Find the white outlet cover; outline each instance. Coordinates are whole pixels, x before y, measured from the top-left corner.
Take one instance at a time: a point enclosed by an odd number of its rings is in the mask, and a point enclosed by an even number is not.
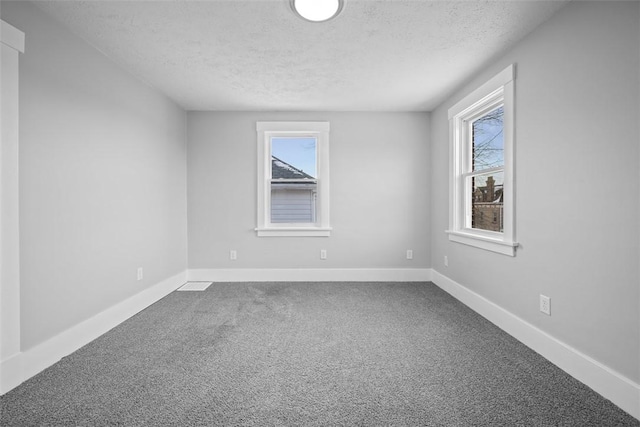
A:
[[[546,296],[541,294],[540,297],[540,311],[545,314],[550,315],[550,298]]]

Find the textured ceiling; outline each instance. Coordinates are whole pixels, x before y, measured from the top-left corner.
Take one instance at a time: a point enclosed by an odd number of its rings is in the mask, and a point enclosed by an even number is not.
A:
[[[377,0],[347,0],[342,14],[334,20],[320,24],[306,22],[293,14],[289,7],[289,0],[177,1],[58,1],[36,1],[40,7],[136,76],[163,92],[187,110],[356,111],[429,111],[491,58],[519,40],[563,6],[565,1],[477,1]]]

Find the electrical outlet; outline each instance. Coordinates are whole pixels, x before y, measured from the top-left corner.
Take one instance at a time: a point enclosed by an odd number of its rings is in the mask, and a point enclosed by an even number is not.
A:
[[[137,280],[139,281],[143,279],[143,268],[141,267],[137,269]]]
[[[320,257],[322,260],[326,260],[327,258],[327,250],[325,249],[321,249],[320,252]]]
[[[406,259],[411,260],[413,259],[413,250],[409,249],[406,252]]]
[[[550,316],[551,315],[550,310],[550,297],[540,294],[540,299],[539,303],[540,307],[539,308],[541,312]]]
[[[447,267],[448,267],[449,263],[448,262],[448,256],[445,255],[444,258],[444,266]]]
[[[229,256],[230,260],[236,260],[237,258],[237,251],[235,250],[230,250]]]

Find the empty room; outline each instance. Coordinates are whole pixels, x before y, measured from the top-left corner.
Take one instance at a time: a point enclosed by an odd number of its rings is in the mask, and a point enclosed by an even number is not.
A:
[[[2,49],[0,183],[0,426],[197,426],[220,425],[287,426],[375,425],[482,426],[640,426],[640,1],[419,0],[88,0],[0,1]]]

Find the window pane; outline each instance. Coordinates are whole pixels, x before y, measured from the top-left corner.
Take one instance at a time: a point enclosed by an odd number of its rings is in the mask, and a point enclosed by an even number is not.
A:
[[[472,127],[472,153],[473,163],[472,170],[475,171],[504,166],[503,118],[504,112],[503,106],[491,111],[473,122]]]
[[[271,179],[313,179],[317,178],[316,167],[316,148],[317,142],[315,137],[273,137],[271,141],[272,168]]]
[[[504,176],[504,172],[494,172],[467,178],[471,180],[471,228],[500,232],[503,232],[503,198]]]
[[[271,223],[315,223],[316,219],[316,198],[317,182],[282,182],[272,181],[271,186]]]
[[[316,154],[317,140],[313,137],[273,137],[271,143],[271,223],[314,223],[316,219],[316,197],[317,193]]]

